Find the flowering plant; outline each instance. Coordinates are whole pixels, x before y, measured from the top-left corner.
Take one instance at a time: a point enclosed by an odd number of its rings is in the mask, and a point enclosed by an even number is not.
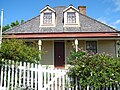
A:
[[[83,87],[87,86],[87,85],[91,86],[96,89],[102,87],[100,86],[104,87],[108,87],[110,85],[120,82],[120,59],[115,57],[111,57],[110,55],[104,53],[100,54],[96,53],[95,55],[94,53],[85,51],[81,49],[80,49],[76,52],[75,50],[71,51],[70,58],[69,56],[68,63],[72,65],[73,66],[69,68],[69,73],[68,71],[69,76],[74,78],[77,77],[77,80],[79,84]]]

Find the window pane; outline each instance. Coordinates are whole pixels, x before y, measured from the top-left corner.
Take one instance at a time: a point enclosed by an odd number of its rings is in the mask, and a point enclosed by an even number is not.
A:
[[[67,12],[67,23],[76,23],[76,17],[75,12]]]
[[[95,41],[86,41],[86,50],[91,51],[95,53],[97,53],[97,42]]]
[[[52,13],[44,13],[43,20],[43,24],[52,24]]]

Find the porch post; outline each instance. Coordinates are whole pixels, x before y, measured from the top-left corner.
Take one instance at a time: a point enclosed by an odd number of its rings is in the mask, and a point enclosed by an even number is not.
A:
[[[116,41],[115,43],[116,47],[115,45],[116,50],[116,54],[117,58],[119,53],[118,52],[118,51],[120,47],[120,45],[118,45],[118,41]]]
[[[78,39],[75,39],[75,47],[77,53],[78,50]]]
[[[42,40],[38,40],[39,51],[43,50],[42,49]],[[39,56],[41,60],[41,53]]]

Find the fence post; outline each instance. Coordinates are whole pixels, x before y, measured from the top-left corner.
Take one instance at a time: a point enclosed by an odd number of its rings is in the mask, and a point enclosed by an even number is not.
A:
[[[42,69],[41,65],[38,65],[38,90],[42,90]]]

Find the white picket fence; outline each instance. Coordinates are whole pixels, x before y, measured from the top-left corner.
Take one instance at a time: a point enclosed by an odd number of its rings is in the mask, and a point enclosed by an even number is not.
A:
[[[0,81],[0,90],[83,90],[78,83],[76,79],[69,78],[67,74],[67,70],[63,69],[59,69],[47,68],[41,66],[41,65],[30,63],[22,62],[18,63],[9,60],[8,62],[2,65],[1,64]],[[109,88],[105,88],[104,90],[120,90],[120,85],[117,85],[113,87],[111,85]],[[94,90],[91,87],[87,86],[86,85],[86,89],[83,89],[86,90]],[[69,85],[71,84],[75,85],[72,87]],[[104,89],[99,89],[99,90],[103,90]],[[8,63],[10,64],[12,65],[8,65]],[[79,89],[78,88],[79,86]]]
[[[16,63],[13,61],[7,61],[12,65],[7,65],[7,63],[3,65],[2,65],[1,69],[0,82],[0,86],[1,86],[0,90],[2,89],[3,90],[23,90],[27,88],[29,88],[29,90],[65,90],[65,86],[67,74],[66,75],[67,71],[67,70],[58,69],[46,68],[44,66],[44,69],[41,65],[30,63],[23,62],[17,63]]]

